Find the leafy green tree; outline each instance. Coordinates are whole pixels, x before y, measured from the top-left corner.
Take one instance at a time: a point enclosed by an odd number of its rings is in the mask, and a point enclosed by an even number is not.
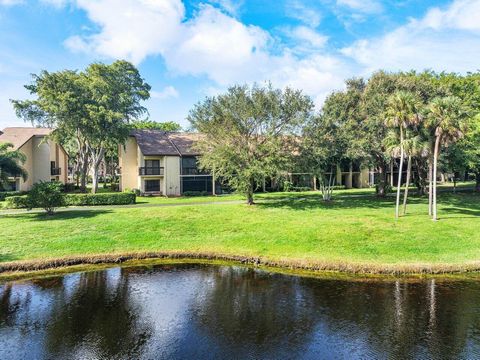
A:
[[[337,166],[343,159],[354,160],[365,158],[366,155],[356,141],[358,134],[357,130],[361,121],[361,115],[358,110],[365,84],[362,79],[351,79],[346,82],[347,90],[332,93],[326,100],[319,115],[312,117],[310,122],[305,126],[304,131],[300,160],[302,164],[302,171],[312,173],[319,181],[324,201],[331,201]]]
[[[59,182],[55,182],[41,181],[34,184],[31,190],[28,195],[28,201],[30,208],[35,207],[39,207],[44,209],[48,215],[52,215],[55,211],[56,208],[60,207],[65,205],[65,195],[63,191],[63,185]]]
[[[204,135],[197,146],[203,155],[198,160],[201,167],[212,171],[227,182],[232,188],[246,196],[248,205],[253,204],[253,194],[257,184],[261,183],[268,177],[273,177],[292,166],[292,159],[299,142],[300,127],[311,115],[313,104],[312,100],[300,91],[287,88],[283,90],[273,89],[271,85],[264,87],[255,85],[251,87],[245,86],[232,86],[225,94],[208,98],[194,107],[188,115],[192,128]]]
[[[131,123],[131,127],[134,129],[141,129],[160,130],[168,132],[177,132],[182,131],[182,129],[181,125],[177,123],[172,121],[164,122],[158,122],[150,120],[136,120]]]
[[[28,175],[26,170],[21,166],[26,160],[25,155],[19,151],[9,150],[14,146],[10,143],[0,143],[0,188],[7,186],[9,177],[20,175],[24,181],[27,179]]]
[[[116,61],[109,65],[98,63],[90,64],[84,72],[70,71],[51,73],[44,71],[39,75],[34,75],[34,82],[26,87],[31,93],[37,96],[36,100],[13,101],[18,116],[31,122],[55,128],[53,135],[62,142],[66,139],[76,139],[78,159],[81,159],[82,188],[85,189],[86,178],[90,164],[93,171],[93,181],[92,192],[96,192],[98,187],[98,168],[105,155],[106,149],[124,143],[128,136],[130,121],[138,118],[147,112],[145,107],[141,106],[141,101],[149,98],[150,87],[140,75],[137,69],[131,63],[124,61]]]

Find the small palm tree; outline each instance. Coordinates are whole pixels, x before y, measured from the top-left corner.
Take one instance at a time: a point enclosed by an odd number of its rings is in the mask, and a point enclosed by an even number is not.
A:
[[[0,187],[7,185],[9,177],[20,176],[22,177],[24,181],[26,180],[28,175],[26,171],[20,164],[22,164],[27,160],[24,154],[18,151],[13,151],[9,149],[14,146],[9,143],[0,143]]]
[[[398,91],[391,95],[387,104],[387,114],[385,124],[389,127],[399,129],[400,160],[397,190],[395,216],[398,220],[399,214],[399,210],[401,187],[404,157],[405,156],[404,145],[405,132],[408,127],[419,122],[420,117],[419,115],[420,101],[415,95],[410,92],[404,91]]]
[[[432,196],[432,220],[437,221],[437,170],[438,160],[442,145],[447,145],[456,141],[462,137],[466,125],[465,121],[467,114],[464,110],[460,98],[453,96],[433,99],[429,106],[429,115],[427,124],[430,129],[434,137],[433,158],[433,172],[431,180]]]

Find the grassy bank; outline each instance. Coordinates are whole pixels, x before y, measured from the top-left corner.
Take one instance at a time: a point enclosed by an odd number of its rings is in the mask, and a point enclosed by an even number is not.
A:
[[[271,194],[252,207],[241,204],[218,204],[175,207],[148,207],[100,209],[90,208],[78,211],[65,211],[50,217],[40,214],[25,213],[0,216],[0,263],[29,260],[44,261],[49,259],[110,254],[151,252],[217,255],[228,257],[260,258],[267,265],[295,266],[358,271],[404,270],[409,271],[430,269],[444,270],[475,269],[480,266],[480,196],[473,193],[441,194],[439,200],[440,222],[434,223],[428,218],[426,199],[413,198],[407,215],[396,222],[393,218],[393,198],[377,199],[373,196],[351,197],[340,195],[330,204],[323,204],[318,193]]]

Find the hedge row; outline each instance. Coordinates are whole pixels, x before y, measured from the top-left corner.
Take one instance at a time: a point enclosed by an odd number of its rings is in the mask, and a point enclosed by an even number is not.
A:
[[[0,191],[0,201],[6,201],[4,200],[8,197],[14,196],[25,195],[26,193],[27,192],[13,191]]]
[[[128,193],[111,193],[89,194],[66,194],[64,198],[65,200],[64,206],[87,206],[110,205],[127,205],[136,203],[136,195],[133,193]],[[4,207],[11,209],[30,208],[28,195],[18,195],[16,196],[12,196],[6,197]],[[34,205],[31,207],[38,207]]]
[[[86,206],[109,205],[127,205],[136,203],[136,194],[129,192],[125,192],[121,193],[110,193],[88,194],[65,194],[65,200],[66,206]]]
[[[15,196],[10,196],[5,198],[5,202],[4,207],[9,209],[13,209],[28,208],[29,206],[29,200],[28,195],[17,195]]]

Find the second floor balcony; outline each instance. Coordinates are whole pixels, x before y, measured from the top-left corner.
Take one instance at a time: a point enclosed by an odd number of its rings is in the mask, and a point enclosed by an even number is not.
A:
[[[164,175],[164,168],[162,167],[140,167],[139,170],[139,175],[141,176],[160,175]]]

